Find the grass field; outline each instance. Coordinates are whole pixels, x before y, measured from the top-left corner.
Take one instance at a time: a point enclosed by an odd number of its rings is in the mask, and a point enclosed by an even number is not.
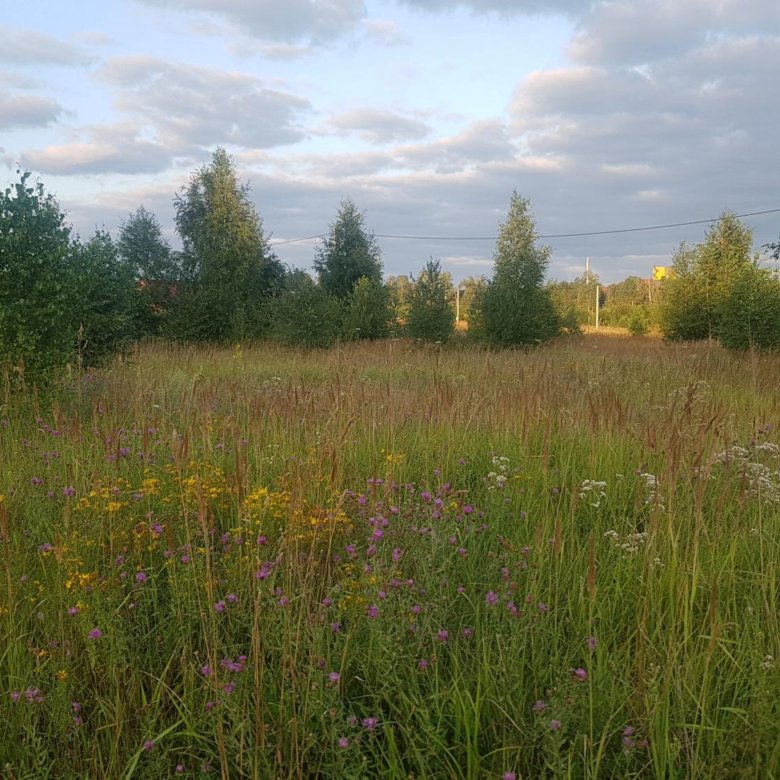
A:
[[[713,345],[672,346],[655,339],[590,335],[566,339],[531,353],[422,348],[402,341],[357,345],[312,354],[266,345],[229,349],[146,347],[111,370],[69,378],[52,398],[3,394],[0,409],[0,769],[6,778],[229,778],[773,778],[780,772],[780,356],[732,355]]]

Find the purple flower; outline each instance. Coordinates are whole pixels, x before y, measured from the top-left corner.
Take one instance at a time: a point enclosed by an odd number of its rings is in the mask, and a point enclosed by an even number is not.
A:
[[[547,705],[543,700],[537,700],[532,707],[532,711],[535,713],[539,713],[545,710]]]
[[[373,604],[367,608],[367,616],[371,619],[376,619],[379,614],[379,607],[375,604]]]
[[[233,693],[235,689],[235,684],[231,682],[224,685],[223,688],[224,692],[228,695],[229,695]]]
[[[340,622],[333,622],[330,624],[330,628],[333,633],[340,633],[342,627]]]
[[[586,680],[588,675],[587,676],[587,671],[583,668],[577,668],[572,671],[572,675],[574,680],[578,682],[582,682]]]
[[[97,626],[88,632],[88,637],[93,640],[101,638],[103,636],[103,632]]]
[[[228,602],[232,604],[238,603],[239,599],[237,595],[233,593],[229,593],[226,597],[227,602]]]
[[[221,613],[225,611],[226,607],[226,604],[224,600],[220,600],[214,604],[214,608],[217,613]]]
[[[53,545],[51,543],[45,542],[38,547],[39,552],[44,553],[44,554],[50,552],[54,549]]]
[[[474,629],[470,627],[465,627],[462,631],[462,636],[465,638],[469,638],[473,636],[474,634]]]
[[[41,485],[43,481],[40,477],[36,476],[34,476],[30,479],[30,483],[34,486],[38,486]]]
[[[537,607],[538,611],[540,614],[544,614],[548,612],[548,608],[546,604],[542,602],[540,602]]]
[[[334,671],[329,673],[329,681],[333,684],[337,684],[340,680],[340,673]]]
[[[487,606],[494,606],[498,603],[499,599],[498,595],[492,591],[489,591],[485,597],[485,602]]]
[[[135,574],[135,579],[137,583],[144,583],[147,579],[147,575],[144,571],[140,571]]]
[[[70,606],[67,611],[70,616],[74,617],[78,615],[80,610],[77,606]]]
[[[445,645],[448,641],[449,637],[448,630],[440,629],[437,633],[437,640]]]
[[[516,780],[516,773],[515,773],[511,771],[508,771],[503,774],[502,779],[503,780]]]
[[[209,676],[212,674],[212,670],[209,664],[205,664],[201,667],[200,671],[203,676]]]
[[[374,731],[380,721],[375,717],[369,717],[362,720],[362,724],[365,729],[369,731]]]
[[[560,730],[562,726],[562,724],[560,720],[555,719],[550,721],[549,726],[550,730],[556,731]]]
[[[420,659],[418,662],[418,668],[422,671],[424,671],[428,669],[429,663],[427,659]]]
[[[349,747],[350,743],[349,739],[346,737],[342,737],[338,739],[338,747],[342,749],[346,749]]]
[[[67,487],[64,487],[62,492],[65,497],[71,497],[75,496],[76,492],[74,487],[69,486],[65,486]]]
[[[155,746],[155,742],[152,740],[146,740],[143,744],[143,749],[145,752],[149,752],[153,750]]]
[[[255,579],[260,580],[265,580],[270,574],[273,568],[273,563],[269,562],[264,562],[261,566],[259,570],[255,574]]]
[[[289,603],[290,599],[286,595],[282,595],[279,599],[278,603],[280,607],[286,607]]]
[[[589,650],[592,652],[594,651],[597,645],[597,640],[595,636],[591,636],[586,639],[586,644]]]

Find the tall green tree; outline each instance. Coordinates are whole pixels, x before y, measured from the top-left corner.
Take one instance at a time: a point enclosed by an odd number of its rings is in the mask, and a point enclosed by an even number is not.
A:
[[[450,302],[452,298],[452,286],[449,274],[442,272],[440,262],[431,258],[413,283],[413,287],[409,303],[409,311],[406,326],[408,335],[412,338],[428,341],[446,341],[453,333],[455,313]]]
[[[69,313],[73,299],[68,261],[70,244],[70,229],[58,204],[52,195],[46,193],[42,183],[30,184],[28,172],[19,172],[20,180],[0,194],[0,361],[36,380],[69,360],[74,343],[74,335],[69,327],[70,321]]]
[[[491,344],[504,347],[539,343],[559,334],[560,324],[548,290],[543,286],[551,252],[550,247],[537,247],[535,226],[529,210],[531,203],[514,192],[511,198],[507,219],[500,227],[495,253],[493,276],[479,296],[479,321],[483,336]]]
[[[117,251],[122,262],[131,269],[137,282],[135,290],[135,327],[139,337],[160,335],[163,330],[167,314],[171,308],[180,278],[180,269],[176,261],[177,257],[163,236],[161,226],[153,213],[141,206],[122,223],[117,244]]]
[[[373,282],[381,282],[382,273],[381,254],[373,234],[366,230],[364,214],[358,210],[352,199],[348,198],[340,206],[335,222],[331,225],[329,234],[322,242],[316,253],[314,265],[320,283],[325,291],[341,300],[347,299],[352,293],[354,286],[363,276]]]
[[[100,365],[131,344],[136,337],[135,300],[136,287],[133,267],[121,258],[117,247],[106,230],[97,230],[86,242],[74,241],[71,250],[71,260],[73,276],[73,328],[76,333],[79,359],[86,367]]]
[[[726,348],[741,350],[753,348],[766,349],[780,347],[780,279],[776,273],[753,262],[741,269],[733,280],[731,288],[723,303],[719,334],[720,341]]]
[[[261,220],[249,197],[248,186],[239,182],[231,159],[224,149],[218,148],[214,153],[211,162],[196,171],[185,188],[175,198],[176,224],[182,243],[183,278],[173,323],[173,335],[200,340],[226,340],[258,335],[262,325],[263,300],[280,289],[285,271],[272,251],[264,234]]]
[[[341,302],[344,311],[342,335],[347,340],[364,340],[385,338],[389,333],[392,314],[388,289],[381,281],[363,276],[357,280],[348,298]]]
[[[740,273],[752,263],[752,232],[734,214],[726,212],[707,230],[704,242],[696,246],[682,245],[673,258],[673,276],[666,283],[666,298],[662,314],[662,329],[666,337],[672,340],[698,340],[718,337],[722,320],[724,303]]]

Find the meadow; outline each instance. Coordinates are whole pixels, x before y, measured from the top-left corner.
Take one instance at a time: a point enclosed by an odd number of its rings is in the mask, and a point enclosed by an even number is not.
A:
[[[151,345],[99,372],[69,375],[53,393],[24,395],[3,385],[0,414],[0,771],[5,778],[504,778],[773,778],[780,772],[780,355],[731,354],[714,344],[669,345],[657,339],[589,335],[560,339],[538,350],[493,352],[389,341],[308,352],[262,344],[220,349]]]

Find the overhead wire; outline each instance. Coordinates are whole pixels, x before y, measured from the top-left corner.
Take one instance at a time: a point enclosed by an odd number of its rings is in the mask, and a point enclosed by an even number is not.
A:
[[[538,235],[536,238],[544,240],[562,238],[584,237],[620,234],[658,230],[712,223],[717,222],[720,217],[657,225],[616,229]],[[390,239],[436,241],[495,241],[498,236],[429,236],[394,234],[374,234],[375,238]],[[325,233],[306,237],[271,242],[271,246],[277,246],[325,238],[328,234]],[[780,213],[780,208],[762,210],[733,215],[737,218],[744,218],[776,213]]]

